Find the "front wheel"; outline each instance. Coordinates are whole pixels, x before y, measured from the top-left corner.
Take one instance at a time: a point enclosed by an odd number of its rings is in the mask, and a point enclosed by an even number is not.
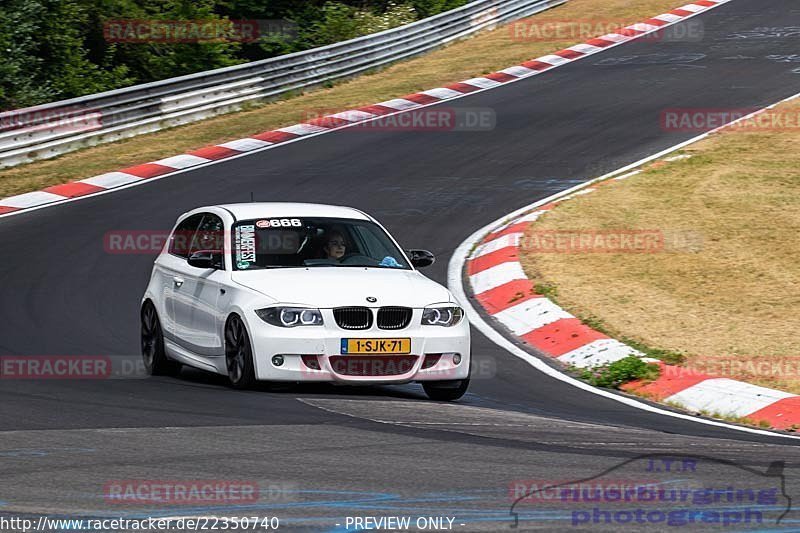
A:
[[[233,315],[228,321],[225,331],[225,353],[228,376],[231,386],[237,389],[249,389],[256,383],[252,350],[248,333],[240,317]]]
[[[460,399],[466,392],[469,386],[470,378],[460,380],[422,382],[423,388],[428,397],[432,400],[437,401],[454,401]]]
[[[163,332],[161,328],[159,319],[155,308],[151,301],[147,301],[143,307],[141,313],[141,348],[144,365],[146,370],[149,375],[176,375],[180,370],[181,364],[167,358],[164,346]]]

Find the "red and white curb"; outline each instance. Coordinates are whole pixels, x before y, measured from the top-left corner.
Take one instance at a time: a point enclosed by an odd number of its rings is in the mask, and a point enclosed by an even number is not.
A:
[[[475,298],[482,308],[514,338],[565,365],[581,368],[589,368],[611,363],[632,355],[644,358],[644,354],[591,328],[544,296],[536,293],[534,285],[527,277],[519,261],[520,243],[526,229],[540,217],[562,202],[580,194],[590,193],[607,182],[595,182],[589,187],[514,216],[511,220],[491,229],[469,255],[465,263],[465,276]],[[644,359],[658,363],[661,369],[660,378],[648,383],[635,382],[625,385],[622,389],[659,401],[677,405],[692,411],[706,412],[716,416],[745,417],[755,421],[767,421],[773,428],[786,429],[795,425],[800,429],[800,396],[739,381],[714,376],[667,364],[651,358]],[[639,172],[635,171],[615,178],[620,179]]]
[[[214,163],[218,161],[267,149],[287,143],[367,122],[386,116],[436,104],[493,88],[541,73],[557,67],[603,51],[680,22],[731,0],[697,0],[668,12],[626,27],[615,33],[610,33],[541,57],[492,73],[445,86],[326,116],[303,123],[261,133],[253,136],[199,149],[188,153],[130,167],[77,181],[49,187],[43,190],[0,199],[0,217],[98,194],[119,188],[133,186],[191,168]]]

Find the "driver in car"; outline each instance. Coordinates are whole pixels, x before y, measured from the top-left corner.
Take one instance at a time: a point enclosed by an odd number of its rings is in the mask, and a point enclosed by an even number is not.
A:
[[[326,242],[323,248],[326,258],[332,260],[339,261],[346,255],[346,245],[344,236],[338,232],[333,232],[328,235]]]

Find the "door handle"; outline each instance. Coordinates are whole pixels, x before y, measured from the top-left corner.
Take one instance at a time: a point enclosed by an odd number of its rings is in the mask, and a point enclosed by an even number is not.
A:
[[[179,277],[173,277],[173,281],[176,287],[180,288],[183,284],[185,280],[183,278]]]

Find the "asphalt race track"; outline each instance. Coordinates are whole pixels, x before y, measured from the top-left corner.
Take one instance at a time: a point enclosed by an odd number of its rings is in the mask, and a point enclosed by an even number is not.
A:
[[[701,457],[696,471],[703,483],[725,487],[766,471],[772,461],[784,461],[786,493],[800,495],[798,440],[749,434],[648,413],[577,389],[542,375],[474,331],[474,355],[487,363],[463,400],[453,405],[428,402],[418,385],[368,388],[308,386],[238,392],[225,387],[223,378],[185,369],[179,378],[39,381],[0,380],[0,515],[147,516],[216,515],[278,516],[284,530],[345,531],[345,516],[455,516],[454,530],[505,530],[513,524],[508,485],[515,480],[570,480],[590,478],[642,454]],[[439,260],[425,273],[443,283],[450,254],[471,232],[515,209],[695,136],[697,132],[666,132],[658,119],[665,108],[750,108],[764,106],[800,91],[798,34],[773,30],[800,26],[800,3],[796,0],[735,0],[682,24],[704,22],[704,37],[696,42],[636,41],[537,76],[441,105],[494,111],[497,125],[490,131],[339,131],[97,197],[5,218],[0,221],[0,277],[3,281],[1,355],[138,355],[139,346],[138,308],[154,256],[111,254],[104,250],[104,236],[108,231],[169,230],[178,215],[199,205],[246,201],[300,201],[353,205],[376,216],[405,247],[430,248]],[[254,480],[263,488],[258,501],[210,506],[122,506],[104,501],[104,485],[119,479],[189,480],[198,479]],[[567,506],[544,508],[529,504],[518,506],[521,529],[570,529],[574,518]],[[780,523],[751,524],[750,530],[800,526],[795,513],[789,512]],[[585,524],[594,530],[618,531],[617,524]],[[626,529],[660,529],[647,523],[626,525]]]

